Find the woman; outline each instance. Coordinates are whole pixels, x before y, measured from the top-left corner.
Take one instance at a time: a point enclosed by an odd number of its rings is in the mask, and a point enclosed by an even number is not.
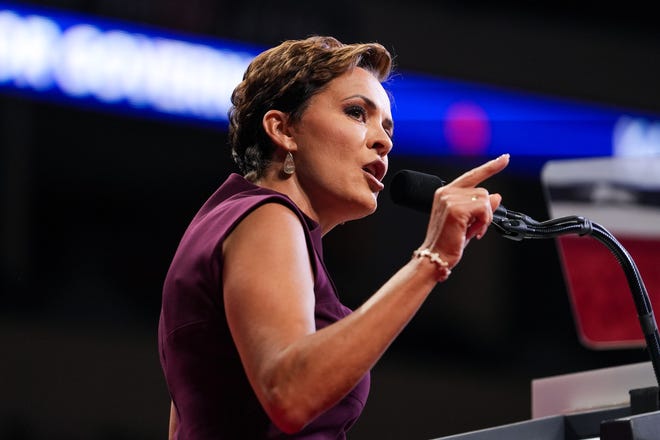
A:
[[[369,388],[369,370],[416,312],[437,282],[445,281],[459,260],[468,241],[485,233],[501,197],[476,186],[501,170],[509,163],[505,155],[468,172],[437,191],[424,242],[405,265],[354,313],[341,305],[322,261],[321,237],[338,224],[374,213],[392,145],[393,126],[389,97],[381,84],[390,74],[391,56],[378,44],[344,45],[330,37],[314,37],[303,40],[286,42],[255,57],[232,96],[230,135],[233,156],[245,177],[233,173],[199,211],[183,237],[165,281],[159,335],[161,361],[172,400],[170,436],[177,439],[266,438],[342,439],[362,410]]]

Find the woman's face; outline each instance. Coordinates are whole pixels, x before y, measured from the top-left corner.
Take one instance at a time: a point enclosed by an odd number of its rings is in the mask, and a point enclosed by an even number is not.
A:
[[[345,221],[363,217],[376,211],[378,194],[383,188],[382,180],[387,170],[388,160],[387,155],[392,147],[393,125],[389,97],[380,83],[371,73],[361,68],[355,68],[331,81],[323,90],[312,97],[300,120],[293,125],[291,132],[296,146],[294,153],[296,168],[295,177],[322,225],[327,229]]]

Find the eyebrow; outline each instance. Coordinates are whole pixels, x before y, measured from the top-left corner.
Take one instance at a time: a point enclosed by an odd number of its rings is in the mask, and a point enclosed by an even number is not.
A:
[[[359,94],[355,94],[345,98],[343,101],[349,100],[355,98],[361,98],[370,109],[375,110],[379,108],[374,101],[367,97],[363,95]],[[393,119],[388,118],[383,119],[383,127],[387,130],[393,131],[394,127]]]

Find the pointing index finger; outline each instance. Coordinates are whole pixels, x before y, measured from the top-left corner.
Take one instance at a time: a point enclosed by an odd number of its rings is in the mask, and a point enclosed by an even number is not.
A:
[[[452,181],[449,185],[453,186],[466,188],[475,187],[490,177],[503,170],[508,164],[510,155],[507,153],[468,171]]]

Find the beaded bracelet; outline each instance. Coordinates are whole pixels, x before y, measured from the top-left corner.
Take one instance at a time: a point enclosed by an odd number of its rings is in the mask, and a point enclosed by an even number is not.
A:
[[[451,272],[449,268],[449,263],[443,260],[438,253],[432,252],[430,249],[427,248],[423,249],[418,249],[413,252],[413,256],[418,259],[423,258],[427,258],[437,266],[439,272],[439,276],[437,279],[438,282],[442,282],[446,280],[450,276]]]

